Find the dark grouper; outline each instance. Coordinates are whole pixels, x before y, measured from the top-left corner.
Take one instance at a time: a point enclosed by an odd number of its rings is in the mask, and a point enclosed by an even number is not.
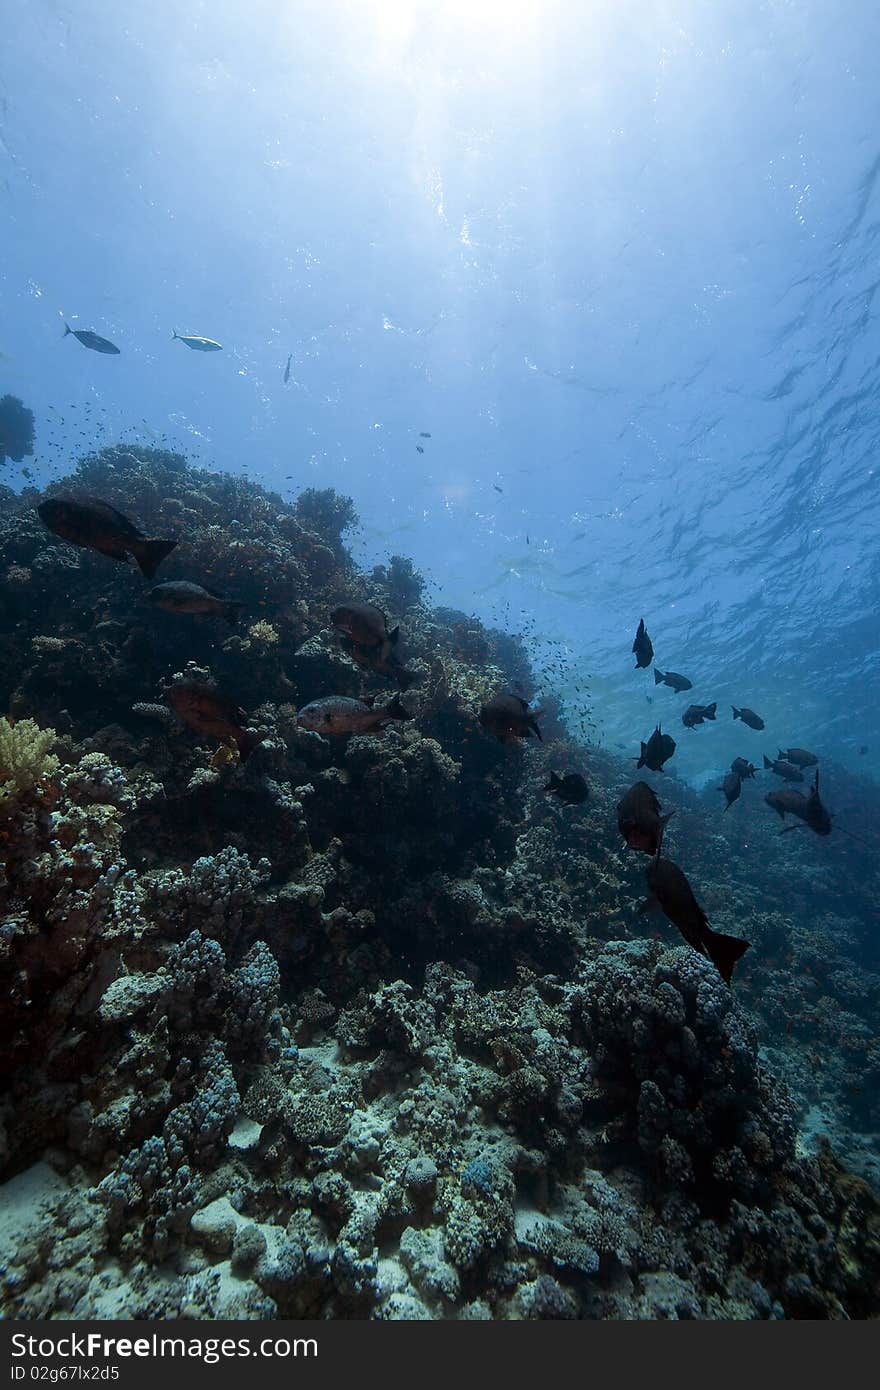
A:
[[[170,687],[166,692],[168,703],[181,720],[197,732],[217,739],[224,744],[234,743],[237,747],[241,760],[245,761],[264,736],[244,728],[247,713],[235,703],[207,684],[193,680],[184,680]]]
[[[399,696],[395,695],[388,705],[374,708],[372,696],[362,700],[341,696],[330,696],[311,702],[299,711],[297,721],[299,726],[307,731],[331,736],[342,737],[354,734],[370,734],[379,732],[393,721],[404,721],[413,718],[402,705]]]
[[[144,576],[151,580],[162,560],[177,546],[177,540],[148,539],[131,521],[109,504],[97,498],[50,497],[37,507],[39,516],[48,529],[63,539],[125,563],[131,554]]]
[[[748,942],[713,930],[708,923],[705,913],[696,900],[686,876],[678,866],[658,855],[646,871],[650,895],[640,908],[642,912],[660,909],[679,930],[689,945],[713,962],[726,984],[730,983],[735,964],[750,946]]]
[[[629,848],[653,854],[657,852],[664,828],[675,812],[669,812],[666,816],[661,815],[661,804],[651,786],[642,780],[633,785],[619,802],[617,808],[618,828]]]

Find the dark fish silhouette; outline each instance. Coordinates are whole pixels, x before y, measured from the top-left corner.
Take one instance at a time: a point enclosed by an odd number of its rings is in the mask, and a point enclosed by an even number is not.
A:
[[[802,748],[793,747],[786,750],[779,749],[778,759],[785,761],[797,767],[805,768],[817,765],[819,760],[817,756]]]
[[[557,773],[551,771],[549,783],[542,789],[546,793],[553,793],[565,804],[573,805],[582,803],[587,799],[589,792],[588,784],[582,775],[574,773],[567,774],[561,778]]]
[[[289,354],[283,376],[283,382],[285,385],[289,382],[292,358],[292,354]]]
[[[63,336],[72,335],[85,347],[97,352],[109,355],[119,355],[120,349],[110,341],[100,335],[89,330],[72,330],[65,321],[65,330]]]
[[[399,695],[395,694],[389,705],[374,707],[374,697],[367,697],[362,700],[341,696],[330,696],[311,702],[298,712],[298,725],[305,730],[331,736],[344,737],[353,734],[368,734],[378,732],[394,721],[405,721],[412,718],[400,702]]]
[[[742,757],[736,757],[731,764],[731,771],[738,774],[741,779],[749,778],[753,778],[757,769],[750,761]]]
[[[654,671],[655,684],[662,683],[672,688],[677,694],[692,688],[692,682],[683,675],[669,671],[665,673],[655,666]]]
[[[717,788],[724,793],[726,800],[725,812],[739,798],[741,790],[741,785],[742,779],[738,772],[732,770],[726,774],[721,787]]]
[[[766,794],[765,800],[784,820],[786,814],[794,816],[819,836],[828,836],[832,829],[832,817],[821,800],[819,792],[819,772],[817,767],[813,784],[806,796],[799,791],[788,788]],[[786,826],[782,833],[799,828],[797,825]]]
[[[688,944],[701,954],[712,960],[725,982],[729,985],[735,964],[750,946],[745,940],[714,931],[709,924],[704,911],[697,902],[688,880],[682,870],[671,861],[660,857],[659,843],[656,855],[646,872],[650,895],[640,907],[641,913],[660,909],[678,929]]]
[[[535,736],[542,741],[542,737],[537,721],[541,711],[531,711],[526,701],[515,695],[502,693],[495,696],[480,708],[479,715],[479,723],[490,733],[504,743],[509,743],[519,739]]]
[[[71,543],[94,550],[126,564],[129,554],[133,557],[146,578],[151,579],[162,561],[177,545],[177,540],[148,539],[131,521],[109,504],[97,498],[51,497],[37,507],[38,514],[49,530]]]
[[[185,680],[170,687],[166,692],[166,699],[179,718],[198,733],[217,738],[223,745],[233,743],[237,746],[241,760],[245,761],[265,736],[251,731],[243,726],[247,716],[245,711],[210,685],[196,680]]]
[[[499,493],[503,493],[503,489],[499,486],[495,484],[492,484],[493,488]]]
[[[331,622],[339,635],[343,649],[361,668],[395,679],[401,689],[405,690],[417,680],[415,673],[406,670],[400,662],[395,651],[400,632],[399,625],[389,631],[385,613],[375,605],[362,601],[352,600],[336,607],[331,614]]]
[[[653,854],[657,852],[664,828],[675,812],[661,815],[661,804],[650,785],[640,780],[622,797],[617,806],[617,818],[618,828],[629,848]]]
[[[638,767],[646,766],[651,770],[659,772],[663,770],[663,764],[675,754],[676,742],[669,734],[663,734],[659,724],[647,742],[642,741],[640,745],[641,750],[640,756],[636,761]]]
[[[744,723],[753,729],[759,731],[764,729],[765,725],[763,719],[753,711],[746,707],[739,709],[732,705],[734,721],[738,718]]]
[[[869,750],[868,745],[861,745],[858,750],[859,755],[862,756],[867,755]]]
[[[151,605],[168,612],[194,614],[224,617],[231,625],[236,624],[242,605],[239,601],[232,600],[192,582],[180,580],[163,583],[148,591],[146,598]]]
[[[653,656],[653,646],[646,629],[644,619],[641,618],[633,644],[632,650],[636,657],[636,669],[650,666]]]
[[[771,770],[785,780],[793,782],[801,782],[805,780],[803,772],[793,765],[783,760],[771,760],[765,754],[763,760],[765,769]]]
[[[432,437],[430,432],[420,432],[420,438],[430,439]]]
[[[682,723],[690,729],[700,725],[706,720],[715,720],[717,703],[713,701],[711,705],[703,706],[693,704],[688,707],[682,717]]]
[[[424,447],[420,445],[416,444],[416,449],[420,454],[424,454]]]

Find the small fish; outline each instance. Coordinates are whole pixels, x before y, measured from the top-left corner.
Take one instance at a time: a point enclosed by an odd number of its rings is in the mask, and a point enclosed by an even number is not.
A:
[[[786,750],[779,750],[777,759],[782,760],[801,768],[805,768],[817,765],[819,760],[817,756],[802,748],[793,747]]]
[[[764,729],[765,725],[763,719],[752,710],[746,707],[739,709],[732,705],[734,721],[738,718],[744,723],[753,729],[759,731]]]
[[[771,770],[777,775],[785,780],[793,782],[801,782],[805,780],[802,771],[792,764],[782,760],[771,760],[765,754],[763,760],[764,768]]]
[[[785,789],[767,794],[765,800],[780,816],[784,821],[786,813],[794,816],[820,836],[830,835],[832,828],[832,817],[821,800],[819,792],[819,772],[817,767],[813,784],[807,796],[800,792],[792,789]],[[782,833],[799,828],[797,825],[786,826]]]
[[[692,682],[684,676],[674,672],[668,671],[665,673],[655,666],[654,671],[655,684],[662,683],[672,688],[677,694],[692,688]]]
[[[196,680],[184,680],[170,687],[166,692],[168,703],[181,720],[198,733],[216,738],[223,744],[234,743],[243,763],[266,736],[244,728],[245,711],[210,685]]]
[[[542,789],[546,793],[555,794],[559,800],[568,805],[580,804],[586,800],[589,794],[588,784],[582,775],[575,773],[571,773],[561,777],[556,773],[551,771],[549,783]]]
[[[661,804],[650,785],[640,780],[622,797],[617,806],[617,818],[618,828],[629,848],[653,854],[657,852],[664,828],[675,812],[661,815]]]
[[[859,756],[864,756],[868,754],[869,750],[868,745],[861,745],[858,750]]]
[[[97,352],[109,355],[119,355],[120,349],[107,339],[98,334],[88,330],[72,330],[66,322],[63,336],[72,335],[85,347]]]
[[[420,438],[430,439],[432,437],[430,432],[420,432]]]
[[[424,454],[425,451],[423,446],[416,444],[416,449],[420,454]]]
[[[131,521],[109,504],[97,498],[51,497],[36,507],[41,519],[51,532],[74,544],[91,549],[127,564],[127,556],[132,555],[146,579],[152,579],[160,563],[177,545],[177,540],[148,539]]]
[[[724,777],[722,785],[717,789],[725,794],[726,803],[725,812],[739,798],[741,791],[742,779],[738,772],[732,770]]]
[[[700,725],[706,720],[715,720],[717,705],[714,701],[711,705],[703,706],[693,704],[688,707],[682,717],[682,723],[690,729]]]
[[[675,754],[676,742],[670,735],[662,733],[659,723],[647,742],[642,741],[640,745],[641,750],[640,757],[636,760],[638,768],[646,766],[651,770],[659,772],[663,770],[663,764]]]
[[[146,600],[155,607],[168,612],[223,616],[232,626],[236,623],[242,606],[241,602],[228,599],[217,593],[192,582],[180,580],[167,582],[156,586],[147,592]]]
[[[646,873],[650,894],[640,909],[641,913],[660,909],[678,929],[689,945],[713,962],[726,984],[730,984],[735,964],[750,946],[745,940],[714,931],[709,924],[704,911],[698,903],[687,878],[680,868],[671,861],[659,857],[659,851]]]
[[[503,489],[498,485],[496,484],[491,485],[493,486],[494,490],[499,493],[503,493]]]
[[[292,354],[289,354],[283,376],[283,383],[286,385],[289,381],[291,368]]]
[[[731,771],[738,774],[741,779],[750,778],[754,778],[757,769],[750,761],[742,757],[736,757],[731,764]]]
[[[636,657],[636,669],[649,667],[653,658],[653,646],[645,626],[644,618],[641,618],[633,644],[632,650]]]
[[[518,739],[536,736],[541,742],[542,736],[537,721],[540,716],[540,711],[531,711],[526,701],[515,695],[502,693],[495,696],[480,708],[479,715],[479,723],[490,733],[503,743],[511,743]]]
[[[213,352],[222,350],[222,344],[209,338],[193,335],[180,335],[175,331],[172,332],[172,340],[177,340],[181,341],[191,349],[203,352]]]
[[[330,696],[311,702],[299,711],[297,721],[300,727],[308,731],[330,736],[343,737],[353,734],[369,734],[379,732],[393,721],[404,721],[412,718],[400,701],[399,695],[395,694],[390,703],[385,706],[374,707],[374,697],[367,697],[362,700],[341,696]]]

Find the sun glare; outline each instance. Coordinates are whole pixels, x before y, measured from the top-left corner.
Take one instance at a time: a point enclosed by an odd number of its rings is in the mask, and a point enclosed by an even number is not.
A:
[[[497,34],[504,36],[505,47],[513,40],[527,38],[554,0],[521,0],[365,0],[375,13],[377,26],[387,42],[407,42],[425,25],[436,27],[447,39],[457,34],[463,37]]]

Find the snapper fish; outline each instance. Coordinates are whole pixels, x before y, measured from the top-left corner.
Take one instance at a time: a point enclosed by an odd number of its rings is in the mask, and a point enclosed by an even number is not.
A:
[[[670,735],[662,733],[659,723],[647,742],[641,741],[640,748],[640,755],[636,762],[638,768],[646,766],[652,771],[661,772],[666,761],[673,756],[677,745],[674,739]]]
[[[803,772],[791,763],[781,759],[771,760],[765,754],[763,758],[764,768],[772,771],[784,780],[794,782],[801,782],[805,781]]]
[[[361,700],[343,696],[330,696],[311,702],[300,710],[297,717],[299,727],[310,732],[337,737],[345,737],[352,734],[370,734],[380,732],[392,721],[405,721],[412,718],[402,704],[396,693],[388,705],[374,707],[374,697],[370,696]]]
[[[152,579],[160,563],[179,543],[175,540],[147,538],[130,520],[109,504],[97,498],[60,496],[48,498],[36,508],[40,518],[50,531],[73,544],[92,550],[127,564],[129,555],[134,558],[145,578]]]
[[[764,720],[752,710],[746,707],[740,708],[732,706],[733,716],[733,720],[741,719],[744,724],[757,731],[763,730],[765,726]]]
[[[203,352],[213,352],[222,350],[222,344],[209,338],[196,335],[179,335],[176,331],[172,331],[172,341],[177,340],[181,341],[191,349]]]
[[[660,857],[662,837],[656,855],[646,873],[649,895],[638,910],[643,913],[659,909],[676,926],[687,943],[698,952],[712,961],[725,983],[729,986],[736,963],[750,946],[745,940],[721,933],[712,929],[702,908],[697,901],[687,878],[681,869],[671,861]]]
[[[215,687],[197,680],[187,679],[168,687],[165,698],[179,718],[196,732],[216,738],[223,744],[235,744],[240,758],[243,763],[266,736],[245,728],[246,712],[233,701],[222,694]]]
[[[797,817],[801,822],[820,836],[830,835],[832,828],[831,816],[821,799],[819,791],[819,772],[817,767],[814,782],[807,796],[796,790],[787,788],[766,794],[765,802],[773,808],[784,821],[786,814]],[[800,828],[797,824],[784,827],[780,834]]]
[[[757,768],[747,759],[742,757],[738,757],[733,760],[730,771],[738,774],[741,779],[750,778],[754,778]]]
[[[802,769],[817,765],[819,760],[817,756],[805,749],[795,747],[785,750],[779,749],[778,758]]]
[[[633,644],[631,649],[636,657],[636,669],[650,666],[654,653],[652,643],[645,626],[644,618],[641,618]]]
[[[552,793],[563,803],[569,805],[581,804],[586,800],[589,794],[588,784],[582,775],[575,773],[570,773],[560,777],[556,772],[551,771],[549,782],[542,790],[546,793]]]
[[[661,804],[654,791],[645,781],[639,781],[622,797],[617,806],[618,829],[629,848],[653,854],[657,852],[664,828],[675,814],[674,810],[661,816]]]
[[[686,677],[678,673],[668,671],[665,673],[655,666],[654,673],[655,685],[662,683],[670,687],[677,693],[683,692],[692,688],[692,682]]]
[[[742,779],[739,773],[734,770],[730,770],[723,779],[722,785],[717,789],[725,794],[726,801],[725,812],[739,798],[741,791]]]
[[[362,668],[396,680],[401,690],[407,690],[417,679],[416,674],[404,668],[395,652],[400,633],[399,624],[389,631],[385,612],[369,602],[353,600],[335,607],[331,614],[331,621],[341,640],[342,647],[353,661]]]
[[[711,705],[703,706],[693,704],[688,707],[682,717],[682,723],[689,728],[694,728],[700,725],[706,720],[715,721],[717,705],[714,701]]]
[[[65,321],[63,338],[70,335],[75,337],[83,346],[91,350],[107,355],[120,355],[120,349],[109,340],[90,330],[73,330]]]
[[[537,721],[541,711],[531,711],[527,702],[521,698],[512,694],[501,693],[495,696],[481,707],[478,718],[481,725],[503,743],[510,743],[522,738],[537,737],[540,742],[542,737]]]
[[[224,617],[230,625],[236,624],[242,606],[241,602],[229,599],[196,583],[181,580],[167,582],[156,586],[147,592],[146,599],[152,606],[168,612],[194,614]]]

